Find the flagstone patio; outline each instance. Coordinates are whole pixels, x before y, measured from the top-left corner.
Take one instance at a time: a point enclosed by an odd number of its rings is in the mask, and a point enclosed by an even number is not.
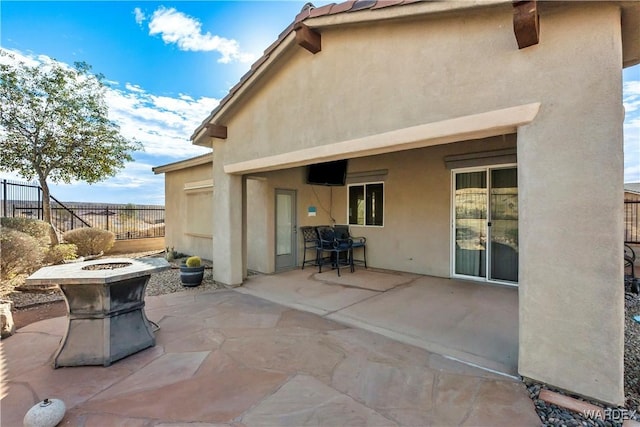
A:
[[[31,324],[0,343],[2,373],[1,426],[20,426],[26,410],[44,398],[62,398],[68,409],[61,426],[173,426],[195,423],[199,426],[344,426],[539,425],[540,421],[522,383],[460,363],[431,352],[325,318],[231,290],[195,294],[186,292],[146,298],[148,318],[159,325],[156,345],[106,367],[73,367],[52,369],[51,360],[66,327],[66,317]]]

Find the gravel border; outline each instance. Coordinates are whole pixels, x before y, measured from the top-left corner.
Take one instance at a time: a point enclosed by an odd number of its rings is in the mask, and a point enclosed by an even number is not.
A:
[[[183,259],[179,258],[169,263],[173,268],[152,274],[146,289],[145,296],[153,296],[179,292],[188,292],[197,293],[224,288],[224,286],[213,281],[211,261],[202,260],[205,270],[202,284],[195,287],[184,287],[180,281],[179,274],[179,265]],[[58,288],[36,292],[21,292],[12,290],[15,286],[24,284],[25,274],[10,281],[4,281],[0,290],[0,298],[10,300],[14,303],[14,310],[24,309],[47,303],[64,299],[61,292]],[[162,257],[164,253],[155,251],[150,252],[110,255],[102,257],[102,259],[117,258],[127,258]]]
[[[524,381],[530,395],[534,403],[536,411],[544,426],[565,426],[569,427],[582,426],[615,427],[622,427],[624,420],[628,418],[640,422],[640,323],[634,320],[634,316],[640,314],[640,296],[633,293],[625,293],[625,333],[624,366],[625,407],[605,405],[600,402],[587,399],[559,390],[547,385],[532,381]],[[543,388],[575,398],[604,408],[604,419],[596,418],[588,418],[581,414],[538,399],[539,393]]]

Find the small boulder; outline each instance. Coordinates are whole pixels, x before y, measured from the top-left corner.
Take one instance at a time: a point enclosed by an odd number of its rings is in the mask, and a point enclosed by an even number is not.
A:
[[[0,311],[1,333],[1,338],[4,339],[14,334],[15,332],[15,324],[13,320],[12,311],[13,302],[5,300],[0,300]]]
[[[58,399],[44,399],[44,400],[33,406],[26,414],[23,420],[23,427],[56,427],[64,417],[66,409],[66,407],[63,401]]]

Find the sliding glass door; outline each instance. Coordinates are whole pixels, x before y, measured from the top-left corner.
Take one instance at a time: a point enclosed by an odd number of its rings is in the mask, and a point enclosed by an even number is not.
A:
[[[494,169],[490,170],[491,177],[490,198],[489,202],[490,210],[489,228],[490,232],[490,260],[489,279],[493,280],[514,282],[518,282],[518,202],[517,171],[516,167],[506,169]]]
[[[495,168],[477,168],[472,170],[454,171],[453,178],[454,182],[453,215],[454,230],[453,237],[453,275],[515,284],[518,280],[518,212],[517,171],[516,167],[497,167]]]

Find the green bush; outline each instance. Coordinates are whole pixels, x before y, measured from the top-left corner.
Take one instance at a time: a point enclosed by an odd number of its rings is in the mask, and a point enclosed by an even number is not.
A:
[[[47,222],[41,220],[21,217],[2,217],[0,221],[1,226],[23,232],[36,239],[40,245],[46,247],[51,244],[51,239],[50,235],[51,227]]]
[[[102,253],[106,253],[113,245],[115,241],[115,234],[109,231],[96,228],[81,228],[68,231],[64,233],[63,238],[64,242],[68,243],[75,244],[77,248],[77,255],[80,256],[96,255]]]
[[[197,256],[192,256],[188,258],[187,259],[185,263],[187,267],[200,267],[201,265],[201,258]]]
[[[77,246],[74,244],[59,244],[50,248],[45,258],[45,262],[48,264],[61,264],[65,261],[77,259]]]
[[[2,279],[11,278],[19,274],[25,273],[29,274],[36,270],[42,266],[45,255],[46,248],[40,245],[37,239],[26,233],[7,227],[0,228],[0,249],[1,257],[0,267]]]

